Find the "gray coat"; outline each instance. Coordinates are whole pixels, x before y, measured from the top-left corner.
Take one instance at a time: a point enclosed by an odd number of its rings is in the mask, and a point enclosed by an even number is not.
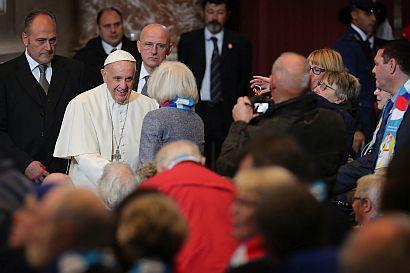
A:
[[[143,121],[139,153],[139,165],[155,159],[155,155],[161,147],[170,142],[177,140],[187,140],[191,141],[197,145],[202,153],[204,148],[204,125],[202,120],[196,113],[192,111],[173,108],[161,108],[147,113]]]

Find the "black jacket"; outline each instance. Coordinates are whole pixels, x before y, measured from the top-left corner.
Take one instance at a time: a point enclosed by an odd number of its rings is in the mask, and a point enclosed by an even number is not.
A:
[[[103,83],[103,80],[100,71],[103,67],[104,62],[108,55],[105,52],[102,46],[101,39],[99,36],[88,41],[86,45],[82,48],[78,50],[74,56],[74,58],[84,63],[86,68],[87,89],[93,88]],[[122,43],[122,49],[130,53],[138,61],[142,59],[138,51],[136,43],[129,40],[127,37],[123,36]]]
[[[346,137],[346,132],[344,124],[340,116],[330,110],[318,108],[316,98],[311,94],[308,94],[295,98],[273,105],[264,115],[254,119],[248,124],[239,121],[233,123],[226,139],[223,145],[221,154],[217,162],[218,171],[225,175],[231,175],[235,173],[238,163],[238,158],[245,142],[254,137],[262,135],[274,136],[275,135],[286,135],[294,137],[299,143],[306,154],[309,161],[313,163],[314,173],[316,178],[324,179],[331,187],[338,167],[342,164],[345,157]]]
[[[24,52],[22,55],[5,63],[0,65],[0,150],[7,156],[14,160],[18,169],[22,171],[34,160],[38,160],[46,167],[49,172],[65,172],[67,161],[53,157],[53,152],[67,104],[77,95],[84,90],[83,76],[84,72],[84,65],[78,61],[59,56],[55,56],[52,61],[52,76],[47,97],[44,91],[31,72]]]

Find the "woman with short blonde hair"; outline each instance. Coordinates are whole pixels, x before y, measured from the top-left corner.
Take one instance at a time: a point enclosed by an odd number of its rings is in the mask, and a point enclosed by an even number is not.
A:
[[[202,119],[195,113],[194,108],[199,98],[198,91],[195,79],[192,73],[187,66],[179,62],[171,61],[166,61],[161,64],[152,74],[149,80],[148,94],[159,103],[161,108],[147,113],[144,119],[142,127],[139,154],[139,165],[154,160],[156,154],[163,145],[176,140],[188,140],[198,145],[202,154],[204,147],[204,125]]]
[[[307,58],[310,66],[311,90],[317,86],[318,80],[322,73],[327,71],[340,72],[344,71],[345,69],[341,55],[336,51],[328,48],[325,48],[312,51]]]

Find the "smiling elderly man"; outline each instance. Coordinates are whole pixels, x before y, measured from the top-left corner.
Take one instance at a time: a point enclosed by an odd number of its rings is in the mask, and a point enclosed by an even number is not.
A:
[[[70,102],[67,108],[54,153],[55,157],[71,159],[69,174],[76,186],[85,186],[95,190],[97,181],[102,174],[104,166],[111,162],[122,162],[130,165],[135,170],[137,166],[142,121],[146,113],[157,108],[155,101],[132,90],[136,69],[135,58],[126,51],[118,50],[110,54],[105,61],[101,74],[104,80],[103,84],[76,97]]]

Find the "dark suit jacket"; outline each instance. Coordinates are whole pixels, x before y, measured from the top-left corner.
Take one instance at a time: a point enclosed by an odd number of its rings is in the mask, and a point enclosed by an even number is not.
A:
[[[0,65],[0,148],[6,156],[14,159],[16,165],[22,172],[34,159],[43,163],[49,172],[66,171],[66,161],[52,156],[66,107],[69,101],[84,90],[83,78],[84,66],[80,62],[60,56],[55,56],[51,63],[53,71],[50,85],[47,96],[32,74],[24,53],[18,57]]]
[[[136,91],[137,91],[138,86],[139,82],[139,78],[141,69],[142,61],[137,61],[136,67],[136,71],[134,85],[133,90]]]
[[[87,89],[93,88],[103,83],[103,80],[100,71],[103,67],[104,62],[108,55],[105,52],[102,46],[101,39],[99,36],[88,41],[86,45],[82,48],[78,50],[74,56],[74,58],[84,63],[86,68]],[[131,41],[123,35],[122,44],[122,49],[130,53],[138,62],[141,58],[141,57],[138,51],[136,43]]]
[[[237,97],[247,95],[249,87],[249,82],[251,78],[251,43],[240,34],[228,29],[224,29],[224,35],[222,52],[221,57],[221,70],[223,98],[224,102],[223,104],[226,109],[227,119],[232,120],[231,111],[236,102]],[[178,51],[178,59],[189,67],[192,71],[196,79],[199,92],[205,71],[206,62],[205,51],[205,40],[204,29],[197,30],[182,34],[179,42]],[[199,102],[198,107],[201,108],[201,102]]]
[[[374,66],[374,61],[373,59],[379,47],[387,41],[375,37],[374,46],[372,51],[367,51],[365,42],[362,41],[360,36],[353,28],[349,27],[347,31],[343,35],[335,44],[335,50],[341,54],[344,63],[349,72],[358,78],[361,84],[361,88],[358,99],[360,105],[364,107],[369,107],[373,108],[375,99],[374,93],[375,87],[375,79],[372,73],[372,70]]]

